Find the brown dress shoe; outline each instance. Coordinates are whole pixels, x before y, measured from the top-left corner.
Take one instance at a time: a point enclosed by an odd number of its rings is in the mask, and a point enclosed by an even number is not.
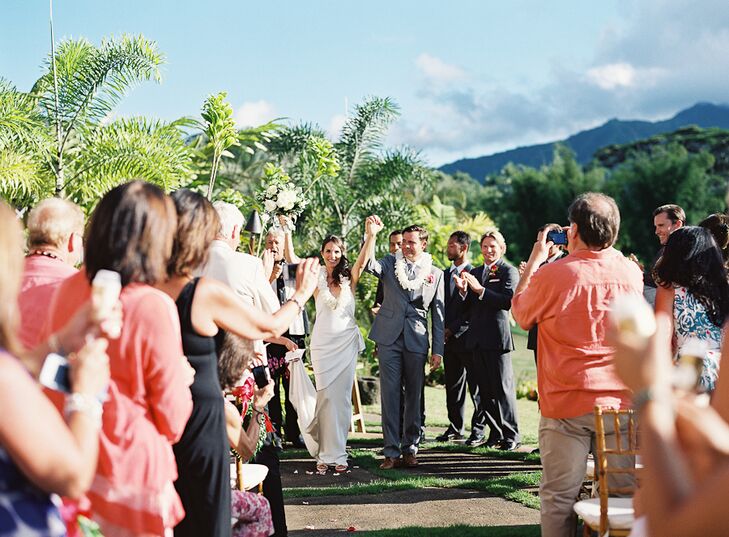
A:
[[[399,461],[399,458],[385,457],[384,461],[380,464],[379,468],[385,470],[393,469],[394,468],[398,465]]]
[[[405,467],[409,468],[413,468],[418,466],[418,462],[415,454],[404,454],[403,457],[403,463]]]

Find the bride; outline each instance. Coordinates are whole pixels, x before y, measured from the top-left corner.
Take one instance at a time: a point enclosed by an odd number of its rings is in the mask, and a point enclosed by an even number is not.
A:
[[[316,403],[313,420],[302,432],[311,455],[316,459],[316,470],[318,474],[324,475],[331,465],[336,472],[344,472],[348,469],[346,448],[347,436],[351,422],[351,397],[357,357],[364,349],[364,342],[355,319],[354,290],[364,269],[365,251],[361,252],[354,266],[350,268],[342,239],[336,236],[329,236],[323,240],[320,252],[325,265],[320,269],[318,286],[314,293],[316,309],[316,317],[311,336],[309,348],[316,384]],[[286,246],[290,246],[290,237],[286,234]],[[294,248],[285,248],[290,255]]]

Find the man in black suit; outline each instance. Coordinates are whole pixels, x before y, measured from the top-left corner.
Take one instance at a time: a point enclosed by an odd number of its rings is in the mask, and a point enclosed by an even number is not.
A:
[[[474,267],[466,260],[471,240],[469,235],[463,231],[456,231],[450,235],[447,246],[447,257],[452,263],[451,267],[445,272],[444,279],[445,305],[445,343],[444,360],[446,395],[449,425],[444,433],[436,437],[437,442],[462,439],[464,435],[464,422],[466,395],[467,387],[474,405],[474,410],[471,420],[471,436],[466,442],[470,445],[479,445],[485,442],[484,437],[485,418],[481,409],[478,386],[471,363],[472,352],[466,350],[465,345],[468,324],[463,315],[464,302],[455,285],[455,276],[460,276],[462,272],[469,272]]]
[[[466,317],[469,323],[469,328],[466,334],[466,348],[474,352],[473,367],[478,382],[482,411],[491,430],[485,445],[511,451],[520,445],[516,413],[516,397],[510,352],[514,349],[509,319],[512,298],[519,279],[517,269],[503,260],[507,244],[497,229],[487,229],[482,236],[480,243],[485,264],[456,279],[456,284],[465,300]]]

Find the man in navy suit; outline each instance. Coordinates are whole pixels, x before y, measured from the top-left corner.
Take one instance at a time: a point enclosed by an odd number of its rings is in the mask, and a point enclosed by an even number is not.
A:
[[[511,451],[520,445],[516,413],[516,396],[510,352],[514,349],[509,319],[512,298],[519,279],[517,269],[503,260],[506,244],[502,234],[497,229],[487,229],[482,236],[480,243],[485,264],[456,279],[456,283],[464,299],[469,328],[466,334],[466,348],[474,352],[473,369],[478,381],[482,409],[491,431],[485,445]]]
[[[446,397],[449,425],[444,433],[436,437],[437,441],[458,440],[464,438],[464,428],[465,406],[467,389],[475,406],[471,421],[471,437],[467,442],[470,446],[473,440],[483,443],[485,420],[481,409],[478,386],[471,363],[473,353],[467,350],[465,345],[468,323],[463,314],[464,303],[455,285],[455,276],[460,276],[462,272],[469,272],[474,267],[466,260],[471,241],[470,235],[463,231],[457,231],[451,234],[447,244],[447,255],[452,264],[444,275],[445,315],[445,341],[444,358]]]

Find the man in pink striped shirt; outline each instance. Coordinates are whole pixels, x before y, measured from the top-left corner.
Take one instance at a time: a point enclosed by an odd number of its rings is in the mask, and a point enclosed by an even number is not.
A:
[[[572,508],[585,475],[587,455],[593,448],[595,430],[593,412],[595,405],[623,408],[630,405],[630,393],[616,375],[613,365],[613,349],[606,341],[607,318],[611,301],[620,294],[642,295],[642,275],[638,266],[612,247],[618,236],[620,216],[616,202],[608,196],[596,193],[586,193],[576,198],[569,208],[568,257],[539,268],[546,259],[551,245],[544,232],[539,234],[512,301],[512,314],[522,328],[529,329],[537,323],[539,356],[538,381],[541,416],[538,441],[544,471],[540,488],[542,537],[563,537],[573,535],[576,529],[576,519]],[[618,463],[628,465],[633,461],[625,460]]]

